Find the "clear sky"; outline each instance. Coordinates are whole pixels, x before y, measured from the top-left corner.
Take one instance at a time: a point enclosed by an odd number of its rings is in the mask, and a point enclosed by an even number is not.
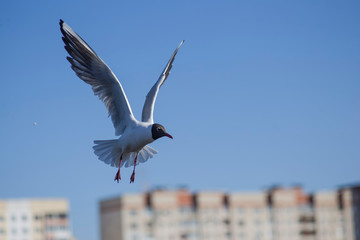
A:
[[[272,184],[288,185],[299,183],[308,191],[334,188],[341,184],[359,181],[360,157],[360,1],[352,1],[181,1],[0,1],[1,92],[0,97],[0,198],[63,197],[70,199],[73,230],[79,240],[99,240],[98,211],[99,200],[129,192],[138,192],[149,187],[162,186],[170,188],[185,184],[192,192],[203,189],[229,191],[260,190]],[[155,108],[155,121],[163,124],[175,139],[163,138],[151,145],[160,152],[154,158],[138,167],[135,184],[128,184],[132,169],[124,169],[120,185],[112,181],[117,170],[99,162],[92,151],[93,139],[115,139],[112,123],[103,105],[93,94],[90,88],[73,73],[66,59],[58,23],[61,18],[83,37],[111,68],[123,85],[135,116],[139,119],[146,94],[158,77],[172,53],[181,40],[186,40],[178,54],[171,74],[160,91]]]

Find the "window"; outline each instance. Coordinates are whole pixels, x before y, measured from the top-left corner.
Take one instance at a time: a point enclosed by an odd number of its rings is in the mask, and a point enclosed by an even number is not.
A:
[[[132,228],[130,229],[136,229],[137,228],[137,224],[135,223],[131,223],[130,227]]]
[[[255,235],[256,240],[257,239],[261,239],[262,235],[261,232],[257,232]]]
[[[137,215],[137,211],[135,210],[130,210],[130,215],[132,216],[136,216]]]
[[[241,239],[245,239],[246,235],[244,232],[240,232],[239,235],[239,236]]]
[[[239,220],[238,223],[239,226],[241,226],[245,225],[245,222],[243,220]]]
[[[58,228],[60,228],[60,230],[67,230],[67,226],[62,225]]]
[[[185,214],[190,214],[196,211],[191,207],[180,207],[179,210],[180,213]]]

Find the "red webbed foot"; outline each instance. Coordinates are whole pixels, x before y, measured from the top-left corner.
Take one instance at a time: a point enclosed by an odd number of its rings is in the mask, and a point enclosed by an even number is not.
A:
[[[119,180],[121,180],[120,171],[120,169],[119,169],[116,174],[114,180],[115,182],[116,180],[119,184]]]
[[[117,181],[119,184],[119,180],[121,180],[120,171],[120,170],[122,163],[122,154],[120,157],[119,168],[115,176],[114,181]]]
[[[134,183],[135,176],[135,172],[133,172],[130,179],[130,183]]]

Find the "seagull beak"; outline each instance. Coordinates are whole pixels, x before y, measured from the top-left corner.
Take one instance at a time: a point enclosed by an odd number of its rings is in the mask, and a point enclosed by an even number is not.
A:
[[[165,136],[169,137],[169,138],[173,139],[173,138],[170,134],[166,133],[165,132]]]

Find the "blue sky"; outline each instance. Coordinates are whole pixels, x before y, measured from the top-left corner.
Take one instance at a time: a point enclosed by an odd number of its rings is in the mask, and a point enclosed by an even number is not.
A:
[[[212,189],[226,191],[259,190],[273,184],[289,185],[299,183],[308,191],[334,188],[341,184],[359,181],[360,155],[360,67],[360,5],[358,1],[244,1],[206,1],[53,1],[1,1],[0,6],[1,92],[0,99],[0,198],[37,197],[64,197],[70,199],[73,230],[79,240],[99,240],[98,203],[101,199],[156,186],[175,187],[185,184],[191,190]],[[114,130],[105,108],[88,86],[75,76],[66,60],[58,22],[61,18],[83,37],[111,68],[123,85],[135,116],[139,119],[146,94],[156,80],[174,50],[181,40],[186,40],[178,54],[171,74],[159,93],[155,109],[155,121],[163,124],[175,139],[161,139],[150,145],[159,151],[155,158],[137,168],[135,184],[129,184],[131,169],[124,169],[120,185],[112,181],[117,170],[99,162],[92,151],[93,139],[114,139]]]

